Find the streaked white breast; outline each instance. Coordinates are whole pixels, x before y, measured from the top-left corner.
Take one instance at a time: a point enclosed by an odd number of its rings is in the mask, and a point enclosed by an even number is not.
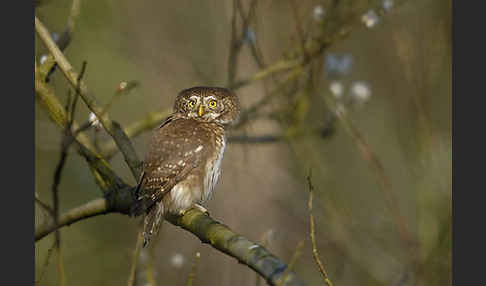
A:
[[[214,160],[209,160],[206,165],[206,175],[204,179],[204,189],[203,193],[202,202],[204,202],[210,199],[212,195],[213,190],[218,181],[220,175],[221,163],[225,149],[226,144],[224,136],[220,136],[222,137],[217,138],[217,143],[219,150]]]

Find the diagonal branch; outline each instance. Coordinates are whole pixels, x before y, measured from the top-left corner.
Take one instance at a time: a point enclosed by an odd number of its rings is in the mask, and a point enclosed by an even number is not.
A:
[[[61,69],[71,85],[75,88],[79,86],[79,94],[80,96],[88,107],[97,117],[105,129],[112,137],[120,150],[124,156],[124,158],[130,169],[135,179],[138,180],[141,170],[141,163],[137,156],[134,148],[130,141],[118,123],[111,120],[106,112],[103,112],[103,108],[98,106],[93,95],[89,93],[88,89],[84,81],[78,81],[79,76],[65,57],[51,37],[47,29],[37,17],[35,17],[35,28],[39,36],[53,56],[60,69]]]
[[[64,31],[56,42],[59,47],[61,51],[64,51],[70,43],[72,39],[72,35],[75,28],[75,25],[80,13],[81,0],[73,0],[72,3],[70,14],[68,18],[66,27]],[[52,55],[49,55],[46,61],[47,65],[46,63],[45,70],[46,68],[45,82],[50,82],[50,77],[55,71],[58,63],[53,62]]]
[[[106,213],[107,205],[107,201],[103,198],[99,198],[85,204],[76,208],[74,208],[59,217],[57,225],[53,222],[45,223],[35,227],[35,242],[43,238],[54,231],[62,227],[84,219]]]
[[[111,169],[107,162],[99,155],[88,137],[82,132],[70,136],[77,148],[79,154],[85,158],[90,166],[97,183],[105,194],[110,190],[120,186],[121,181]],[[78,130],[78,125],[73,118],[69,119],[66,111],[50,87],[44,82],[40,78],[37,67],[36,65],[35,74],[36,74],[35,83],[35,94],[41,105],[47,112],[53,121],[64,130],[69,125]]]

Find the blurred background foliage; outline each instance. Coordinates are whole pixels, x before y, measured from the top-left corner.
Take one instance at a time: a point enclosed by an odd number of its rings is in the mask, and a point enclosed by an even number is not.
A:
[[[268,143],[231,143],[226,151],[221,180],[208,207],[212,216],[252,240],[265,243],[270,251],[285,261],[289,262],[300,240],[305,243],[294,269],[310,285],[323,285],[323,280],[312,257],[307,204],[309,193],[306,178],[312,169],[317,247],[333,285],[451,285],[452,212],[451,37],[451,1],[440,0],[380,1],[341,1],[335,10],[326,9],[330,1],[305,0],[301,1],[260,0],[255,7],[255,15],[245,34],[246,41],[256,43],[266,66],[291,55],[300,45],[299,25],[307,38],[326,30],[337,30],[354,19],[358,19],[347,37],[338,38],[294,80],[282,89],[241,128],[234,129],[229,134],[241,136],[282,135],[284,140]],[[109,115],[124,126],[143,118],[147,113],[169,109],[178,91],[196,85],[227,86],[233,1],[153,1],[101,0],[82,1],[72,40],[64,53],[78,72],[83,61],[88,61],[84,79],[101,104],[109,102],[121,81],[138,80],[140,86],[114,103]],[[66,285],[126,285],[130,264],[140,220],[116,214],[86,219],[61,230]],[[200,243],[193,235],[166,223],[150,251],[151,257],[141,257],[141,261],[149,261],[152,276],[158,285],[186,285],[195,253],[200,252],[194,285],[257,285],[255,273],[226,255]],[[50,202],[54,170],[59,159],[62,134],[37,103],[35,110],[35,190],[41,200]],[[84,160],[75,154],[68,157],[60,187],[61,213],[101,195]],[[60,35],[65,28],[72,1],[47,0],[37,2],[36,15],[51,31]],[[55,236],[51,235],[35,244],[36,280],[41,285],[59,285],[55,254],[44,265]],[[245,109],[267,96],[284,77],[278,75],[243,86],[237,92]],[[249,44],[243,44],[237,59],[236,79],[247,78],[260,70]],[[69,86],[60,71],[55,71],[50,83],[58,97],[65,101]],[[128,182],[136,184],[119,153],[111,161],[113,167]],[[132,140],[137,152],[143,158],[151,132],[145,132]],[[80,123],[88,120],[89,110],[80,102],[75,116]],[[397,209],[405,221],[411,240],[405,240],[397,222]],[[39,60],[47,51],[36,35],[35,54]],[[47,214],[36,205],[36,225],[47,219]],[[101,141],[110,139],[103,131],[90,130],[89,134]],[[245,0],[240,2],[246,12],[251,1]],[[386,198],[391,193],[396,202],[395,206]],[[375,154],[378,164],[365,155]]]

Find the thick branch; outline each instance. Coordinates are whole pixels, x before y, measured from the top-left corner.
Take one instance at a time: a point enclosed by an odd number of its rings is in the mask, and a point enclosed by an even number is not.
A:
[[[186,230],[197,236],[203,243],[207,243],[219,250],[236,259],[241,263],[246,265],[261,275],[271,285],[277,285],[281,278],[287,268],[286,264],[263,247],[234,232],[226,226],[216,221],[198,210],[191,209],[183,216],[173,216],[168,218],[169,222]],[[130,195],[130,189],[126,188],[114,192],[113,196],[107,199],[101,198],[91,201],[86,204],[71,210],[64,214],[59,219],[59,225],[55,225],[52,221],[36,227],[35,234],[35,240],[37,241],[59,228],[87,218],[103,214],[116,212],[127,214],[132,199]],[[281,285],[305,285],[293,271],[287,271],[285,282]]]
[[[80,220],[91,217],[106,213],[107,207],[107,201],[103,198],[99,198],[71,210],[59,217],[59,221],[57,225],[53,221],[45,223],[36,227],[35,232],[35,242],[41,239],[52,232],[64,226],[69,225]]]
[[[287,267],[281,260],[274,256],[261,246],[234,232],[226,226],[214,220],[208,216],[197,210],[192,209],[183,216],[173,216],[168,219],[171,223],[189,231],[198,237],[203,243],[207,243],[219,250],[235,258],[241,263],[245,264],[265,278],[270,285],[276,285]],[[289,272],[283,285],[305,285],[294,272]]]

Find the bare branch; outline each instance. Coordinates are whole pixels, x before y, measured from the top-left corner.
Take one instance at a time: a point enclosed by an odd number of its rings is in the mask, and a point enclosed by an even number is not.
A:
[[[35,242],[41,239],[52,232],[63,226],[68,225],[83,219],[106,213],[107,209],[107,202],[105,198],[100,198],[94,200],[79,207],[72,209],[66,213],[60,216],[57,224],[51,222],[45,223],[36,227],[35,232]]]
[[[235,90],[251,83],[261,80],[280,72],[290,70],[302,64],[302,60],[298,59],[294,60],[281,60],[270,66],[260,71],[245,79],[239,80],[234,82],[234,83],[227,86],[230,90],[231,89]]]
[[[76,146],[79,154],[83,156],[87,161],[97,183],[106,195],[111,189],[118,188],[121,184],[121,181],[111,169],[108,164],[96,151],[90,140],[82,131],[81,133],[74,135]],[[69,119],[66,111],[52,91],[46,83],[42,81],[38,75],[39,71],[36,67],[35,91],[38,100],[54,122],[64,130],[68,124]],[[75,130],[78,127],[77,123],[73,120],[72,125]]]
[[[242,236],[235,233],[226,226],[214,220],[200,211],[195,209],[191,209],[182,216],[172,216],[168,218],[169,222],[186,230],[192,233],[200,239],[203,243],[207,243],[226,254],[237,259],[237,261],[246,265],[258,273],[271,285],[277,285],[285,271],[288,268],[286,264],[270,253],[263,247],[253,242]],[[68,225],[86,218],[93,217],[98,215],[116,212],[121,213],[125,213],[129,210],[132,198],[128,189],[117,190],[111,200],[110,204],[106,198],[99,198],[69,211],[60,217],[58,226],[51,222],[36,227],[35,234],[35,240],[37,241],[50,233],[63,226]],[[305,285],[293,271],[288,271],[286,280],[283,285]]]
[[[83,100],[91,111],[95,114],[105,129],[112,137],[115,141],[118,147],[124,156],[125,160],[129,167],[135,179],[138,180],[141,170],[141,163],[136,154],[131,142],[121,128],[119,124],[111,120],[106,112],[104,113],[102,108],[97,105],[94,96],[88,92],[88,89],[84,81],[77,81],[78,75],[52,39],[47,29],[37,17],[35,17],[35,27],[39,36],[51,53],[71,85],[74,87],[79,86],[80,95]]]
[[[39,275],[37,276],[37,274],[35,275],[39,278],[35,281],[35,285],[39,285],[42,280],[42,279],[44,276],[50,261],[50,258],[55,247],[56,242],[54,240],[52,244],[49,248],[41,271]]]
[[[287,279],[292,279],[290,275],[290,272],[293,268],[295,264],[300,256],[302,251],[301,251],[304,245],[304,241],[302,239],[297,245],[296,249],[290,262],[289,265],[282,275],[282,279],[280,280],[279,281],[277,285],[279,286],[286,285],[287,281]]]
[[[187,284],[187,286],[192,286],[193,284],[193,282],[196,276],[197,265],[199,261],[200,257],[200,252],[196,252],[196,253],[194,256],[193,263],[191,268],[191,272],[190,272]]]
[[[80,13],[80,8],[81,0],[73,0],[72,3],[70,14],[68,18],[66,28],[62,34],[56,42],[59,47],[61,51],[64,51],[71,42],[73,33],[75,28],[76,21]],[[45,67],[48,71],[45,77],[45,82],[50,82],[50,76],[55,72],[57,65],[53,60],[52,55],[48,55],[49,59],[46,62],[46,67]]]
[[[338,106],[334,101],[332,96],[323,95],[325,103],[333,109],[339,121],[342,125],[347,133],[348,133],[363,157],[363,159],[367,161],[374,172],[377,178],[380,188],[380,190],[383,194],[390,210],[393,215],[398,228],[399,233],[402,240],[407,247],[411,247],[413,244],[413,238],[409,231],[407,221],[401,214],[399,205],[392,191],[391,183],[380,160],[378,158],[360,132],[347,117],[343,106]]]
[[[67,149],[65,145],[63,141],[60,159],[56,168],[54,176],[54,180],[52,188],[53,202],[53,214],[54,222],[57,226],[58,222],[59,210],[59,186],[61,175],[67,156]],[[55,245],[57,256],[59,275],[59,283],[61,286],[65,285],[65,279],[63,263],[62,258],[61,243],[61,239],[60,232],[56,230],[55,235]]]
[[[174,216],[167,218],[171,223],[189,231],[198,237],[204,243],[208,243],[213,247],[237,259],[239,262],[244,264],[260,274],[271,285],[276,285],[282,277],[283,273],[287,268],[287,265],[271,254],[266,249],[242,236],[234,233],[226,226],[214,220],[198,210],[191,209],[182,217]],[[283,285],[303,285],[303,283],[296,275],[293,271],[289,271],[287,279]]]
[[[289,0],[291,6],[295,21],[295,28],[299,39],[300,49],[300,53],[302,53],[304,57],[307,57],[307,54],[305,45],[306,41],[303,28],[302,25],[301,20],[298,14],[298,6],[295,0]]]
[[[137,239],[135,249],[133,254],[132,261],[130,269],[128,281],[127,285],[130,286],[134,286],[136,267],[137,269],[137,262],[139,258],[141,247],[142,249],[143,241],[143,237],[142,232],[138,232]]]
[[[329,286],[333,286],[332,282],[330,280],[320,259],[318,254],[315,236],[315,226],[314,217],[312,212],[313,206],[313,192],[314,188],[312,184],[311,178],[311,174],[309,174],[307,178],[309,189],[309,200],[308,205],[310,221],[310,233],[312,245],[312,251],[314,259],[316,262],[318,266],[320,272],[323,276],[325,283]]]
[[[41,200],[40,199],[37,193],[37,192],[34,193],[35,197],[35,202],[36,202],[46,211],[52,216],[54,212],[54,211],[51,206],[50,206],[46,203],[45,203]]]
[[[229,55],[228,60],[228,85],[232,85],[234,81],[236,74],[238,54],[243,43],[241,39],[237,36],[236,17],[238,7],[237,2],[240,0],[233,0],[233,9],[231,23],[231,38],[229,47],[230,47]]]
[[[62,105],[59,100],[54,94],[52,90],[46,83],[41,80],[40,71],[36,69],[35,82],[35,92],[40,104],[45,109],[52,120],[59,126],[64,129],[67,125],[69,121],[67,113],[65,109]],[[88,137],[83,133],[78,133],[75,137],[77,141],[90,151],[95,152],[95,148]],[[73,129],[78,129],[79,126],[73,119],[72,126]]]

